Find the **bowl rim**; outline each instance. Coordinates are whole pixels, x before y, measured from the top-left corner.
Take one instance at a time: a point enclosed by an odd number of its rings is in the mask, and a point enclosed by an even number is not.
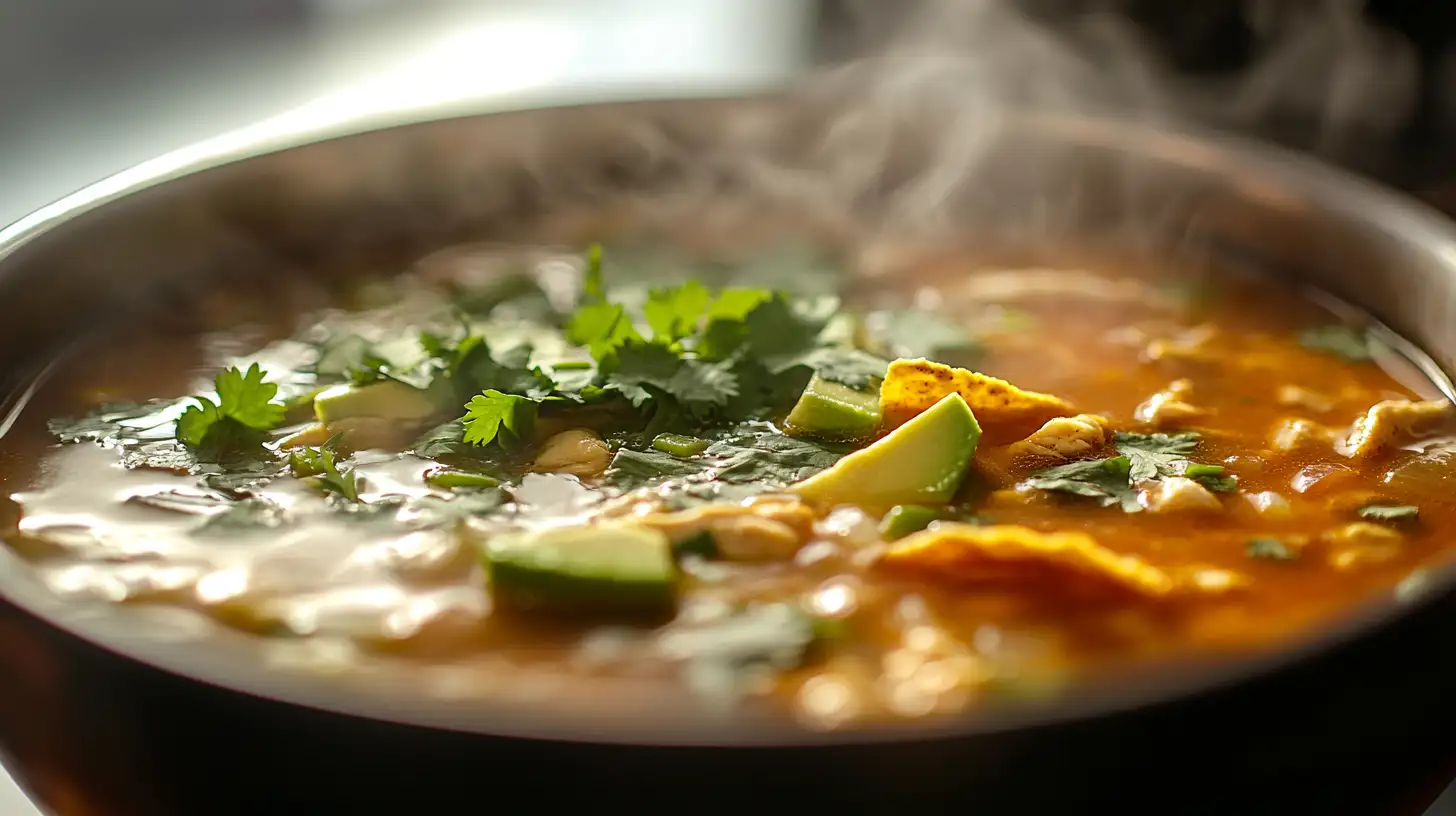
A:
[[[269,668],[227,648],[197,650],[130,632],[125,625],[131,611],[107,605],[100,616],[87,605],[70,604],[41,584],[18,554],[0,547],[0,596],[45,624],[128,661],[229,692],[340,715],[401,725],[495,737],[657,747],[758,748],[897,744],[1035,730],[1168,705],[1267,677],[1360,639],[1456,591],[1456,558],[1414,571],[1403,583],[1354,605],[1317,630],[1272,649],[1239,656],[1221,656],[1138,670],[1133,683],[1117,679],[1076,681],[1077,692],[1046,706],[996,706],[966,713],[827,731],[809,728],[783,716],[758,719],[723,719],[694,708],[652,724],[609,728],[505,701],[474,700],[464,703],[417,694],[406,700],[360,689],[327,676]],[[39,209],[0,231],[0,274],[5,274],[5,261],[21,247],[72,220],[146,190],[208,170],[288,150],[390,130],[405,130],[437,123],[555,109],[742,102],[763,97],[727,95],[546,103],[537,100],[460,113],[376,117],[281,133],[236,133],[176,150],[95,183]],[[1280,147],[1219,132],[1073,114],[1052,115],[1110,141],[1133,132],[1188,164],[1189,157],[1238,162],[1275,186],[1296,187],[1327,202],[1359,202],[1407,235],[1432,249],[1449,272],[1456,275],[1456,230],[1432,208],[1375,183]]]

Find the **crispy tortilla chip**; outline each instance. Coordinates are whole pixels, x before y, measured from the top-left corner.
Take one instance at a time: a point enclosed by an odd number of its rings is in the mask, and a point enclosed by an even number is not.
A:
[[[1024,438],[1050,419],[1075,413],[1070,404],[1055,396],[1023,390],[1003,380],[921,359],[899,360],[891,363],[881,388],[881,404],[884,430],[892,429],[924,411],[949,394],[958,392],[973,410],[982,429],[982,444],[1004,444]]]
[[[954,583],[1033,585],[1060,592],[1127,594],[1150,598],[1163,598],[1179,587],[1169,575],[1135,557],[1111,552],[1086,533],[1070,532],[1045,533],[1025,527],[1009,525],[982,526],[944,522],[934,528],[902,538],[881,555],[878,562],[882,567],[906,569]]]

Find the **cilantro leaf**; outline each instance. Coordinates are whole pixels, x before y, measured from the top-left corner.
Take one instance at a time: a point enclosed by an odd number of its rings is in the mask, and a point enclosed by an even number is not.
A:
[[[1381,505],[1369,505],[1359,509],[1358,514],[1360,518],[1384,522],[1409,522],[1417,520],[1419,516],[1419,507],[1410,505],[1397,506]]]
[[[1218,465],[1205,464],[1184,461],[1181,465],[1175,464],[1175,469],[1181,468],[1177,475],[1197,481],[1210,491],[1217,492],[1232,492],[1237,489],[1237,480],[1235,476],[1225,473],[1225,468]]]
[[[245,373],[234,367],[224,370],[215,381],[222,414],[247,427],[261,431],[271,430],[281,421],[284,407],[272,402],[278,391],[277,385],[263,380],[264,372],[255,362]]]
[[[1341,324],[1307,329],[1300,334],[1299,341],[1304,348],[1314,351],[1332,354],[1354,362],[1368,361],[1373,358],[1369,336],[1365,331]]]
[[[568,319],[565,329],[566,340],[576,345],[586,346],[594,359],[600,360],[618,346],[630,340],[642,340],[641,335],[632,324],[623,306],[602,301],[587,304],[581,307]]]
[[[722,485],[747,485],[755,493],[781,488],[831,466],[851,449],[845,446],[831,445],[785,436],[768,423],[750,422],[717,433],[712,443],[700,454],[687,459],[654,449],[640,450],[625,447],[616,451],[607,473],[608,481],[619,488],[630,489],[666,480],[682,479],[676,490],[715,495]],[[707,490],[693,490],[711,482],[716,486]]]
[[[583,296],[590,301],[599,301],[605,298],[602,267],[602,246],[595,243],[588,247],[586,255],[586,266],[583,281]]]
[[[295,477],[313,479],[320,488],[353,502],[359,501],[359,490],[357,476],[353,468],[342,466],[339,461],[340,455],[336,447],[339,437],[335,436],[324,445],[316,448],[300,448],[290,453],[289,467]]]
[[[482,447],[498,438],[502,429],[506,430],[509,439],[517,440],[528,434],[536,416],[538,401],[518,395],[504,393],[494,390],[487,390],[470,400],[465,407],[463,442]]]
[[[698,352],[707,359],[726,359],[739,352],[767,358],[769,370],[784,370],[793,365],[792,358],[815,348],[828,318],[795,307],[782,292],[776,292],[750,309],[739,319],[723,316],[711,318],[698,344]]]
[[[676,287],[651,289],[643,309],[644,315],[658,342],[671,343],[694,334],[712,298],[707,289],[695,280],[690,280]]]
[[[788,364],[784,370],[795,365],[801,365],[813,370],[820,378],[861,390],[876,385],[886,377],[889,361],[868,352],[853,348],[827,346],[814,349],[800,355],[780,360],[780,364]]]
[[[707,308],[707,317],[712,320],[741,321],[751,311],[764,302],[769,300],[775,295],[771,290],[752,288],[731,287],[722,289]]]
[[[1280,540],[1272,537],[1261,536],[1249,539],[1245,547],[1245,553],[1247,557],[1257,559],[1279,561],[1291,561],[1297,559],[1297,553]]]
[[[1018,485],[1018,489],[1035,489],[1067,493],[1093,499],[1102,506],[1119,506],[1126,512],[1140,512],[1142,508],[1137,499],[1137,492],[1130,484],[1131,462],[1125,455],[1105,459],[1078,461],[1037,471]]]
[[[737,383],[730,366],[691,358],[682,358],[663,345],[641,341],[628,341],[604,358],[601,366],[607,386],[614,388],[639,408],[656,395],[665,395],[699,417],[706,416],[716,407],[720,407],[738,393]]]
[[[1185,460],[1197,445],[1199,435],[1193,432],[1174,434],[1141,434],[1118,432],[1112,438],[1117,451],[1128,459],[1130,466],[1129,477],[1132,482],[1144,481],[1164,476],[1180,475],[1180,469],[1174,467],[1175,463]]]
[[[263,381],[263,370],[255,363],[245,372],[233,367],[224,370],[214,379],[217,401],[204,397],[197,398],[197,403],[187,408],[177,420],[177,439],[189,448],[196,450],[206,448],[215,453],[243,450],[261,443],[261,434],[275,427],[283,418],[285,406],[271,402],[277,393],[277,385]]]

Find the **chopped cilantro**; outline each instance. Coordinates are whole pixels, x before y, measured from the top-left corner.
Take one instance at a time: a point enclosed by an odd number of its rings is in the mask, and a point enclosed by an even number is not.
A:
[[[705,417],[715,406],[720,407],[737,394],[737,382],[730,367],[722,363],[680,357],[665,346],[638,341],[628,341],[603,358],[601,366],[607,385],[614,388],[637,406],[641,406],[655,393],[665,394],[697,417]]]
[[[1110,458],[1073,462],[1035,472],[1019,486],[1023,489],[1038,489],[1068,493],[1095,499],[1104,506],[1120,505],[1127,513],[1141,510],[1134,487],[1138,482],[1151,481],[1170,476],[1182,476],[1196,481],[1215,492],[1231,492],[1238,486],[1235,477],[1226,473],[1222,466],[1191,462],[1186,458],[1196,447],[1200,435],[1194,432],[1171,434],[1141,434],[1117,432],[1112,438],[1118,455]]]
[[[1246,543],[1245,552],[1248,557],[1257,559],[1279,561],[1291,561],[1297,559],[1297,553],[1280,540],[1273,537],[1262,536],[1252,538]]]
[[[339,453],[336,447],[338,436],[318,448],[301,448],[291,452],[289,459],[290,470],[296,478],[311,478],[322,489],[351,501],[359,501],[358,480],[353,468],[342,466],[339,462]]]
[[[1185,460],[1197,445],[1198,434],[1191,432],[1175,434],[1138,434],[1118,432],[1114,434],[1114,445],[1118,452],[1127,457],[1130,465],[1129,478],[1134,482],[1154,479],[1160,476],[1179,475],[1173,463]]]
[[[698,330],[698,324],[703,317],[711,300],[711,295],[707,289],[695,280],[690,280],[676,287],[652,289],[643,308],[644,315],[658,342],[669,344],[692,335]]]
[[[1360,518],[1383,522],[1411,522],[1417,520],[1419,516],[1419,507],[1409,505],[1396,506],[1384,505],[1369,505],[1359,509],[1358,514]]]
[[[1035,489],[1067,493],[1092,499],[1102,506],[1119,506],[1126,512],[1140,512],[1142,508],[1137,499],[1137,494],[1130,484],[1131,463],[1127,456],[1119,456],[1098,460],[1077,461],[1035,472],[1020,484],[1021,489]]]
[[[828,445],[784,435],[767,423],[749,422],[720,432],[700,454],[688,459],[658,449],[638,450],[624,446],[615,454],[607,472],[608,479],[616,487],[630,489],[684,476],[694,483],[751,484],[762,490],[781,488],[830,466],[839,460],[849,449],[843,446]]]
[[[603,300],[605,296],[602,268],[602,246],[595,243],[588,247],[586,254],[586,266],[583,279],[583,296],[589,300]]]
[[[497,439],[502,428],[507,432],[507,439],[518,440],[528,434],[536,416],[539,401],[513,394],[507,394],[494,390],[487,390],[473,398],[466,406],[463,441],[478,446],[484,446]]]
[[[576,345],[585,346],[589,349],[594,359],[600,360],[618,346],[630,340],[642,340],[641,335],[633,325],[624,306],[603,301],[585,304],[569,318],[565,328],[565,335],[568,341]]]
[[[187,408],[177,420],[177,439],[189,448],[196,450],[206,448],[216,452],[229,452],[256,446],[262,439],[262,433],[272,429],[281,421],[285,409],[283,405],[271,402],[277,393],[278,385],[263,381],[263,370],[255,363],[244,372],[235,367],[225,369],[214,379],[217,401],[204,397],[197,398],[197,404]]]
[[[1301,333],[1299,339],[1300,344],[1307,349],[1339,356],[1350,361],[1368,361],[1373,359],[1368,334],[1363,330],[1341,324],[1307,329]]]

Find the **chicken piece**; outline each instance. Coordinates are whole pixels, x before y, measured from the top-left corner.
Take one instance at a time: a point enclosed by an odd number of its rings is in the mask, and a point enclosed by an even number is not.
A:
[[[1139,503],[1150,512],[1157,513],[1221,510],[1223,506],[1214,494],[1201,484],[1191,479],[1180,477],[1167,477],[1152,482],[1139,493]]]
[[[1276,391],[1276,400],[1280,406],[1295,408],[1302,408],[1317,413],[1326,413],[1332,410],[1336,404],[1334,400],[1327,396],[1313,390],[1294,385],[1283,385]]]
[[[1065,593],[1130,595],[1151,598],[1165,597],[1173,591],[1176,583],[1161,570],[1133,556],[1118,554],[1103,547],[1092,536],[1078,532],[1043,533],[1026,527],[1007,525],[980,526],[957,523],[941,523],[934,529],[912,534],[885,548],[876,562],[882,568],[908,571],[960,584],[1012,584],[1046,588]]]
[[[1290,483],[1292,489],[1297,493],[1310,496],[1329,495],[1334,492],[1357,487],[1361,481],[1359,473],[1350,468],[1332,464],[1317,464],[1304,467],[1291,478]]]
[[[1199,566],[1186,570],[1178,575],[1178,581],[1181,589],[1190,590],[1198,594],[1213,595],[1220,595],[1241,590],[1249,585],[1251,579],[1240,573],[1219,568]]]
[[[636,516],[633,523],[661,531],[676,545],[705,533],[711,535],[718,553],[727,560],[742,561],[765,561],[784,560],[792,557],[812,531],[815,518],[813,511],[796,500],[773,497],[764,497],[739,504],[714,504],[671,513],[649,513]]]
[[[1275,450],[1285,452],[1334,443],[1338,431],[1308,420],[1297,418],[1286,418],[1275,426],[1269,437],[1271,447]]]
[[[574,429],[555,434],[544,442],[532,465],[531,470],[540,473],[564,473],[586,479],[598,477],[607,469],[612,456],[610,448],[601,438],[591,431],[582,429]]]
[[[1217,328],[1211,325],[1203,325],[1181,332],[1173,337],[1155,339],[1148,343],[1143,353],[1147,360],[1156,361],[1189,362],[1203,364],[1217,363],[1222,357],[1221,352],[1211,346],[1218,333]]]
[[[973,410],[982,430],[982,444],[1003,444],[1022,438],[1053,417],[1073,414],[1072,406],[1058,397],[1024,390],[1003,380],[922,359],[894,361],[889,367],[881,388],[881,402],[884,430],[892,429],[929,408],[950,393],[959,393]]]
[[[1160,428],[1181,428],[1211,416],[1211,411],[1194,406],[1185,399],[1192,391],[1192,382],[1186,379],[1173,381],[1166,389],[1151,396],[1135,409],[1134,417],[1137,421]]]
[[[1343,570],[1369,563],[1379,563],[1390,560],[1399,554],[1404,537],[1398,531],[1371,522],[1353,522],[1326,533],[1321,538],[1330,548],[1329,560],[1332,566]]]
[[[1265,491],[1245,495],[1245,499],[1254,510],[1261,516],[1272,519],[1288,519],[1292,514],[1292,509],[1287,499],[1278,492],[1270,491]]]
[[[1103,447],[1108,441],[1107,418],[1098,415],[1081,414],[1071,417],[1059,417],[1048,421],[1040,429],[1023,440],[1011,446],[1012,452],[1016,454],[1063,460],[1083,457]]]
[[[1343,455],[1353,458],[1364,458],[1414,441],[1420,436],[1434,430],[1453,416],[1451,404],[1444,400],[1413,401],[1407,400],[1384,400],[1372,406],[1365,415],[1355,421],[1345,436],[1336,443],[1336,449]]]

